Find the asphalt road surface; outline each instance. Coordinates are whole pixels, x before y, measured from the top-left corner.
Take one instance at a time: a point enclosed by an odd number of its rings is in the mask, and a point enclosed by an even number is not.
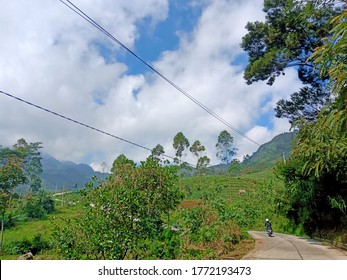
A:
[[[254,260],[264,259],[265,260],[342,260],[347,259],[347,251],[324,245],[320,242],[312,239],[305,238],[284,234],[274,233],[273,237],[269,237],[266,232],[250,231],[249,233],[256,241],[255,249],[246,255],[243,259]]]

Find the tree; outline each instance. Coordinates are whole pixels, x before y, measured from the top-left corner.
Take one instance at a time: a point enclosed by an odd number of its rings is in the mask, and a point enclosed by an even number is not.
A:
[[[323,46],[317,47],[315,52],[311,58],[319,71],[320,76],[324,76],[329,75],[330,77],[329,85],[333,93],[338,96],[337,102],[341,110],[347,107],[347,56],[346,52],[347,36],[346,32],[347,28],[347,6],[342,12],[342,13],[335,17],[331,22],[334,26],[331,32],[331,36],[323,39],[325,43]]]
[[[130,164],[120,165],[116,174],[112,174],[109,178],[97,187],[92,182],[84,192],[84,200],[87,211],[83,216],[73,221],[67,220],[64,227],[58,226],[54,232],[55,239],[64,257],[68,259],[136,259],[144,257],[153,247],[153,242],[160,240],[164,234],[168,233],[163,226],[163,217],[167,216],[170,210],[174,209],[182,199],[177,183],[177,167],[173,166],[161,167],[157,161],[150,157],[145,162],[141,162],[141,166],[136,167]],[[161,247],[168,245],[161,243]]]
[[[7,148],[3,149],[1,147],[0,152],[0,200],[1,222],[1,231],[0,250],[2,250],[4,230],[4,224],[5,214],[9,206],[12,197],[12,193],[15,187],[19,185],[27,182],[27,178],[22,165],[23,159],[18,152],[11,150]]]
[[[222,164],[223,163],[228,164],[230,161],[231,157],[235,155],[236,153],[236,148],[232,148],[233,142],[233,138],[228,131],[224,130],[219,134],[217,145],[216,143],[217,152],[216,156],[220,159]]]
[[[206,150],[205,147],[201,144],[199,140],[196,140],[190,148],[190,152],[192,152],[195,157],[199,158],[202,152]]]
[[[25,139],[21,138],[17,142],[13,147],[15,151],[19,152],[23,160],[23,165],[26,177],[27,177],[27,183],[29,186],[29,192],[35,193],[39,191],[41,187],[41,180],[40,176],[42,173],[42,167],[40,153],[39,151],[42,147],[42,142],[37,142],[28,144]]]
[[[330,102],[330,98],[320,87],[316,88],[310,87],[305,86],[298,91],[292,94],[290,100],[286,100],[282,99],[278,101],[275,109],[276,117],[281,118],[288,118],[289,122],[292,126],[296,126],[300,123],[298,122],[301,118],[307,121],[313,121],[317,118],[319,113],[322,108]]]
[[[197,163],[197,169],[203,169],[207,168],[210,163],[210,159],[205,155],[206,156],[199,157]]]
[[[331,92],[325,87],[328,75],[318,75],[317,69],[313,67],[313,63],[308,59],[313,53],[316,48],[322,45],[322,38],[328,36],[331,26],[329,19],[338,14],[341,10],[342,5],[336,5],[340,1],[326,0],[312,0],[304,1],[282,0],[265,0],[263,10],[266,14],[265,22],[252,22],[247,23],[246,28],[248,32],[242,39],[241,47],[249,54],[249,62],[245,70],[244,77],[248,84],[262,80],[267,80],[268,85],[272,85],[278,76],[285,73],[285,68],[294,67],[298,72],[298,77],[303,83],[307,85],[306,92],[310,92],[309,96],[319,91],[319,104],[325,105]],[[311,114],[312,110],[301,110],[300,103],[294,106],[284,106],[287,101],[280,101],[276,107],[277,116],[282,117],[288,117],[291,121],[300,113],[307,113]],[[296,97],[292,95],[290,103],[295,105]],[[302,99],[309,106],[312,99]]]
[[[156,144],[158,145],[154,148],[153,148],[151,153],[152,157],[158,161],[159,162],[163,161],[162,160],[161,156],[165,154],[165,152],[163,146],[159,144]]]
[[[128,165],[132,167],[135,167],[136,165],[134,161],[129,159],[123,154],[121,154],[115,159],[112,166],[111,171],[113,174],[117,174],[118,171],[122,169],[123,166]]]
[[[302,122],[290,160],[279,169],[284,178],[287,189],[287,200],[291,203],[287,213],[295,222],[303,224],[306,232],[311,235],[318,231],[320,234],[322,230],[346,230],[345,215],[343,206],[347,202],[347,125],[346,74],[346,45],[347,39],[346,26],[347,14],[346,10],[332,20],[334,27],[331,31],[331,36],[325,39],[325,45],[317,50],[311,58],[322,75],[330,74],[329,84],[336,97],[327,108],[323,108],[314,122]]]
[[[175,136],[173,140],[173,146],[176,151],[176,157],[178,157],[179,161],[180,164],[184,150],[190,146],[190,144],[188,140],[184,135],[182,132],[178,132]]]
[[[197,169],[200,169],[205,167],[209,164],[210,160],[207,156],[202,156],[202,153],[206,150],[204,146],[201,144],[199,140],[196,140],[190,148],[190,150],[197,159]]]

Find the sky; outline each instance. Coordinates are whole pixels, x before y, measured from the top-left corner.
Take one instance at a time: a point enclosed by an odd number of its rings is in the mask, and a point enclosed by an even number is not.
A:
[[[237,153],[236,158],[242,160],[244,155],[253,153],[260,147],[234,131],[202,109],[123,48],[83,19],[58,0],[22,0],[10,1],[0,0],[0,90],[65,116],[150,149],[159,144],[163,146],[167,155],[174,157],[173,138],[178,132],[182,132],[191,144],[198,139],[205,148],[212,165],[220,162],[216,155],[216,145],[219,133],[225,129],[232,135]],[[265,81],[247,85],[242,75],[247,64],[247,55],[240,46],[241,40],[246,33],[245,25],[249,21],[264,20],[265,15],[262,11],[263,0],[116,0],[72,0],[72,2],[97,22],[125,46],[186,92],[254,141],[260,144],[270,141],[274,136],[290,130],[289,120],[275,118],[274,107],[279,99],[286,99],[301,86],[294,69],[286,70],[286,75],[278,78],[273,86],[268,86]],[[137,162],[144,160],[150,155],[149,151],[68,121],[4,95],[0,93],[0,146],[12,146],[22,137],[28,142],[43,142],[43,151],[59,159],[88,164],[99,171],[104,161],[110,169],[115,158],[122,154]],[[195,165],[196,160],[187,150],[186,161]]]

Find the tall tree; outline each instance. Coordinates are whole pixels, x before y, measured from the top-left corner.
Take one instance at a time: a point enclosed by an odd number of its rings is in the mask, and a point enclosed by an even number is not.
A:
[[[41,180],[40,176],[43,172],[42,168],[40,152],[39,150],[42,148],[42,142],[28,143],[25,139],[21,138],[17,142],[13,147],[15,151],[19,153],[23,159],[23,165],[25,173],[27,177],[27,183],[29,186],[29,192],[35,193],[39,191],[41,187]]]
[[[184,150],[188,148],[190,145],[189,141],[184,135],[182,132],[178,132],[175,136],[173,140],[173,146],[176,151],[176,157],[178,157],[179,161],[179,163],[181,163]]]
[[[320,93],[315,97],[320,99],[319,104],[325,105],[331,92],[325,87],[328,75],[317,76],[317,70],[313,67],[313,63],[308,59],[313,53],[316,48],[322,45],[322,38],[326,37],[329,33],[331,26],[329,19],[341,12],[341,8],[345,5],[342,1],[324,0],[292,1],[294,0],[265,0],[263,10],[266,14],[265,22],[251,22],[247,23],[246,28],[248,32],[242,39],[241,47],[249,54],[249,62],[244,73],[244,77],[248,84],[262,80],[267,80],[268,85],[272,85],[278,76],[285,73],[286,68],[294,67],[298,72],[298,77],[306,86],[305,92],[309,94],[304,98],[297,99],[296,95],[292,95],[290,101],[281,100],[277,105],[276,111],[278,117],[288,117],[292,121],[299,115],[309,113],[308,118],[317,116],[316,110],[309,110],[309,106],[312,99],[307,97]],[[301,102],[305,101],[308,106],[306,109],[302,110]]]
[[[152,157],[158,161],[158,162],[162,162],[163,161],[162,157],[165,153],[165,151],[162,145],[158,144],[157,144],[155,148],[153,148],[151,153]]]
[[[233,157],[236,153],[236,148],[233,147],[233,143],[234,139],[233,138],[228,131],[224,130],[219,134],[217,145],[216,143],[217,152],[216,156],[220,159],[222,163],[228,164],[230,162],[232,155]]]
[[[196,140],[192,145],[190,148],[190,152],[197,158],[197,169],[199,169],[203,167],[205,167],[209,164],[210,160],[207,156],[202,156],[202,154],[206,149],[205,150],[205,146],[202,145],[199,140]]]
[[[210,163],[210,157],[209,159],[206,155],[204,156],[199,157],[197,162],[197,166],[196,166],[198,170],[199,170],[207,168]]]
[[[19,153],[13,150],[6,148],[0,148],[0,200],[1,222],[1,229],[0,250],[2,250],[4,230],[4,226],[5,214],[9,206],[14,188],[21,184],[27,183],[27,178],[22,164],[24,160]]]

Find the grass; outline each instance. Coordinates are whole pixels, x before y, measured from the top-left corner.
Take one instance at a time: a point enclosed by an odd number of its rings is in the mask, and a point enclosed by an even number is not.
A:
[[[83,214],[83,208],[81,204],[77,204],[72,206],[64,205],[57,206],[55,212],[51,214],[48,214],[46,219],[42,220],[33,220],[21,223],[14,227],[15,228],[6,229],[4,233],[4,246],[13,242],[21,241],[25,239],[32,240],[36,235],[40,234],[42,235],[42,239],[47,241],[50,240],[53,229],[55,226],[63,223],[62,219],[70,219],[77,218]],[[56,252],[53,250],[45,252],[37,257],[41,259],[60,259]],[[0,254],[0,260],[18,259],[16,258],[20,255],[8,255]]]

